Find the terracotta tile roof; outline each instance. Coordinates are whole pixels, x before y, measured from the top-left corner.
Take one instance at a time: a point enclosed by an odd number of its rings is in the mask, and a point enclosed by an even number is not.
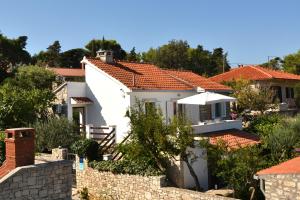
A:
[[[277,70],[273,70],[265,68],[258,66],[254,66],[250,65],[252,66],[245,66],[237,68],[235,68],[229,71],[222,74],[220,74],[210,78],[210,80],[220,83],[226,81],[230,81],[240,79],[240,78],[250,80],[261,80],[276,79],[295,80],[299,80],[300,82],[300,76],[298,75],[293,74]]]
[[[129,88],[134,89],[141,89],[174,90],[195,90],[195,86],[204,86],[203,81],[205,78],[190,72],[188,73],[193,74],[194,79],[199,79],[198,82],[202,84],[200,84],[182,80],[173,74],[171,74],[168,70],[164,70],[152,64],[143,63],[139,63],[119,61],[112,64],[102,62],[100,59],[91,58],[87,58],[88,61],[99,68],[106,73],[118,80]],[[209,88],[212,90],[228,90],[227,86],[222,86],[218,84],[214,83],[210,81],[213,85],[210,87],[206,86],[209,84],[206,84],[204,89]]]
[[[75,101],[76,101],[77,104],[81,104],[92,103],[94,102],[87,97],[70,97]]]
[[[65,77],[84,77],[85,75],[85,70],[81,69],[69,68],[47,68],[51,70],[58,75]]]
[[[300,156],[297,157],[282,163],[275,166],[269,167],[271,168],[264,169],[256,173],[259,175],[276,174],[299,174],[300,172]]]
[[[209,79],[201,76],[190,71],[186,71],[170,70],[164,70],[168,73],[178,78],[187,82],[195,87],[199,86],[204,89],[207,90],[224,90],[231,91],[232,89],[230,87],[220,84]]]
[[[220,142],[225,142],[225,143],[229,149],[234,149],[247,146],[254,145],[260,143],[260,141],[259,137],[253,134],[243,131],[236,129],[228,129],[230,130],[225,130],[221,131],[206,133],[200,136],[206,137],[210,138],[209,139],[210,144],[216,145],[217,144]]]

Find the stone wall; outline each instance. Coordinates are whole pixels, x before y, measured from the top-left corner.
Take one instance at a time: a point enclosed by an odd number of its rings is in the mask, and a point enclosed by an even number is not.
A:
[[[269,175],[259,176],[261,177],[259,178],[264,180],[265,190],[265,194],[266,200],[278,200],[285,199],[296,200],[300,200],[300,174],[285,174],[287,175],[281,174],[276,174],[274,175]]]
[[[1,179],[0,180],[0,200],[5,200],[9,199],[13,200],[16,199],[49,200],[71,200],[72,184],[72,163],[69,161],[57,161],[55,162],[50,162],[41,164],[19,167],[15,169]]]
[[[94,196],[99,197],[103,199],[120,199],[118,200],[136,199],[145,200],[143,199],[156,200],[166,199],[195,200],[214,200],[231,199],[224,197],[216,196],[194,191],[190,190],[182,189],[171,187],[166,186],[165,176],[160,176],[146,177],[134,175],[129,175],[113,174],[109,172],[100,172],[89,167],[85,167],[82,171],[77,169],[76,172],[77,185],[77,189],[81,190],[85,187],[88,188],[89,193]]]

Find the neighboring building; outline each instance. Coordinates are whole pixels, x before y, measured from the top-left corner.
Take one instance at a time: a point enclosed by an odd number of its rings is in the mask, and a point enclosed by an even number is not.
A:
[[[148,106],[156,106],[160,108],[167,124],[175,116],[180,113],[185,115],[191,121],[195,135],[200,136],[204,133],[228,130],[230,132],[235,132],[242,129],[242,124],[241,120],[231,120],[229,102],[236,99],[225,95],[231,92],[231,88],[215,82],[188,71],[184,71],[164,70],[152,64],[117,61],[113,61],[113,56],[111,51],[99,51],[96,58],[83,58],[82,63],[85,74],[85,82],[65,82],[54,91],[57,96],[57,104],[65,107],[64,113],[70,120],[75,119],[80,124],[86,127],[87,137],[96,137],[93,131],[99,127],[107,126],[116,130],[116,142],[120,143],[128,133],[129,129],[129,120],[125,115],[129,108],[135,105],[137,100],[143,101],[146,110]],[[204,149],[196,149],[195,152],[199,157],[198,162],[192,162],[201,183],[204,189],[208,189],[208,175],[207,162],[205,157],[206,153]],[[182,163],[178,163],[180,170],[180,186],[185,187],[193,187],[193,180],[186,166]],[[241,133],[238,138],[234,133],[231,138],[237,141],[244,136]]]
[[[266,200],[279,200],[283,199],[298,200],[300,199],[300,156],[295,158],[287,161],[275,166],[259,171],[254,178],[258,178],[260,181],[260,188],[265,196]]]
[[[210,78],[210,80],[220,83],[229,82],[234,80],[243,79],[250,80],[253,84],[257,88],[266,86],[269,87],[275,91],[277,97],[280,102],[280,110],[291,110],[296,109],[294,94],[294,89],[295,85],[300,83],[300,76],[293,74],[277,70],[273,70],[265,68],[258,66],[240,66],[222,74],[220,74]]]
[[[85,72],[86,71],[82,68],[79,69],[75,68],[47,68],[52,71],[56,74],[64,81],[71,81],[84,82]]]

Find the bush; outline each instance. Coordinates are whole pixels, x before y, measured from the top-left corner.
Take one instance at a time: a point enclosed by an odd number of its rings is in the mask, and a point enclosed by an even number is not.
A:
[[[124,159],[117,161],[94,161],[89,163],[89,166],[100,171],[104,171],[111,172],[117,174],[127,174],[145,176],[156,176],[164,174],[156,167],[152,165],[150,165],[146,162],[132,161]]]
[[[82,157],[86,157],[89,161],[97,160],[99,157],[98,151],[99,149],[99,145],[96,141],[89,139],[83,139],[76,141],[73,145],[72,143],[71,149],[73,152]]]
[[[281,116],[278,114],[272,114],[268,115],[261,115],[254,117],[250,123],[250,124],[245,130],[252,133],[259,135],[261,137],[265,137],[272,133],[274,128],[282,123],[282,116]]]
[[[59,118],[53,117],[45,121],[39,121],[32,125],[36,132],[36,151],[41,152],[46,151],[44,150],[50,151],[51,149],[59,147],[59,146],[69,148],[75,141],[79,139],[79,130],[77,126],[73,123],[69,122],[67,118]]]

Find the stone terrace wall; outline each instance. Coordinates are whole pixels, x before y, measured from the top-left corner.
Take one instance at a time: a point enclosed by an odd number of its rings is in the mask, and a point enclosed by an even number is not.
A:
[[[267,175],[261,176],[259,177],[265,180],[265,194],[266,200],[277,200],[281,199],[300,200],[300,174],[285,174],[287,175],[281,174],[273,175]]]
[[[30,165],[16,168],[0,180],[0,200],[16,199],[47,200],[71,200],[72,184],[72,163],[69,161],[55,161],[57,162],[52,162],[34,165]]]
[[[166,187],[165,176],[146,177],[134,175],[124,175],[118,174],[116,175],[109,172],[100,172],[91,168],[87,167],[82,171],[76,169],[77,189],[81,190],[84,187],[88,188],[89,193],[96,197],[100,197],[106,199],[113,199],[126,200],[130,199],[141,200],[147,199],[152,200],[170,199],[191,200],[220,200],[231,199],[225,197],[215,196],[199,192],[171,187]]]

